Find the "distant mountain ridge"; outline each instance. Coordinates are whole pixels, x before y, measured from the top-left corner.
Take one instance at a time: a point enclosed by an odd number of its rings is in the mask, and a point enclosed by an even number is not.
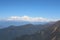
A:
[[[13,25],[3,29],[0,29],[0,40],[6,40],[4,39],[9,40],[11,40],[17,37],[28,34],[32,34],[36,33],[36,32],[41,30],[42,29],[46,28],[46,25],[48,28],[47,24],[45,25],[40,25],[42,24],[36,25],[31,24],[27,24],[25,25],[19,26],[15,26]]]
[[[38,40],[39,39],[40,40],[40,39],[42,40],[45,39],[48,40],[48,39],[46,39],[49,36],[50,37],[50,33],[52,32],[53,34],[55,31],[53,31],[53,28],[54,30],[57,28],[53,27],[54,24],[56,25],[56,23],[47,23],[47,24],[41,25],[40,23],[39,25],[27,24],[26,25],[22,25],[22,26],[14,26],[14,25],[12,25],[8,27],[3,29],[0,29],[0,40],[29,40],[30,38],[31,40]],[[31,37],[33,37],[33,39],[31,39]],[[24,38],[27,37],[28,39]],[[40,35],[42,35],[41,37]],[[57,24],[58,24],[58,23]],[[53,31],[53,32],[52,31]],[[27,35],[27,36],[26,36]],[[16,39],[17,38],[17,39]]]
[[[48,23],[46,22],[34,22],[22,21],[6,21],[2,20],[4,21],[0,21],[0,28],[4,28],[8,27],[12,25],[16,26],[20,26],[28,24],[32,24],[36,25]]]
[[[31,35],[24,35],[20,37],[16,37],[15,40],[60,40],[60,21],[58,21],[52,25],[51,26],[41,30],[41,31]]]

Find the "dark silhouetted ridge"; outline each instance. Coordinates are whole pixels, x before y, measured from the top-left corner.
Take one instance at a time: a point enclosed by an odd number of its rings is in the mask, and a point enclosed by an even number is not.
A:
[[[24,35],[20,37],[18,37],[14,40],[60,40],[60,21],[55,22],[53,25],[52,25],[44,29],[43,29],[36,33],[31,35]]]

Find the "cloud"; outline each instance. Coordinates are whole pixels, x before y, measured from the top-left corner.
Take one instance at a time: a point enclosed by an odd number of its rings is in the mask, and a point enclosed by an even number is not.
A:
[[[13,20],[18,21],[24,21],[35,22],[48,22],[49,20],[45,18],[41,17],[35,17],[23,16],[12,16],[6,19],[9,21]]]

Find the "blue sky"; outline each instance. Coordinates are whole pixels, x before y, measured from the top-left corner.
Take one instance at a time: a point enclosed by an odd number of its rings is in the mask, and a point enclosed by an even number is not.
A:
[[[24,16],[37,17],[42,17],[50,19],[60,19],[60,0],[0,0],[0,18],[4,18],[12,16],[23,16],[26,15]]]

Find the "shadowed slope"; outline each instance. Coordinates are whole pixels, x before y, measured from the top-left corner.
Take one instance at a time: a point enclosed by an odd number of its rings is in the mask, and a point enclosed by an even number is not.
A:
[[[54,23],[56,24],[50,25],[52,26],[45,28],[47,29],[42,29],[42,30],[34,34],[30,35],[24,35],[20,37],[18,37],[14,40],[60,40],[60,21],[56,22]]]

